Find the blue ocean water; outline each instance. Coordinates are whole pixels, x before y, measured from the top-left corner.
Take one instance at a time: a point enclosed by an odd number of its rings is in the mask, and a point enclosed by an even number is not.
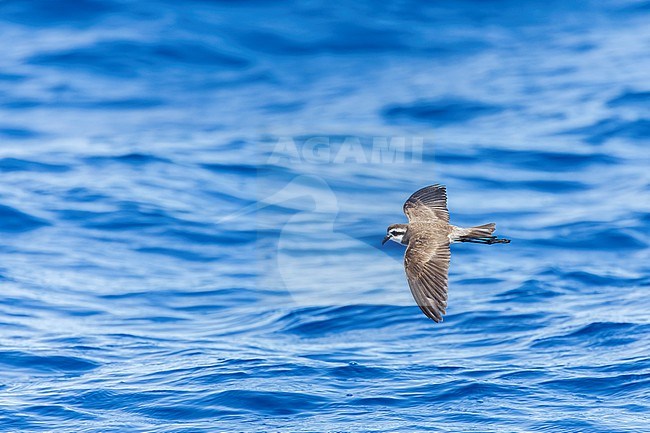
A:
[[[267,431],[272,432],[530,432],[637,432],[650,430],[650,196],[650,55],[650,2],[635,0],[546,1],[328,2],[82,0],[71,2],[0,1],[0,363],[0,431],[143,432]],[[423,316],[409,295],[398,245],[379,246],[388,224],[405,221],[400,206],[412,191],[435,182],[447,184],[452,223],[468,226],[496,221],[498,234],[512,239],[511,245],[453,245],[446,321],[437,325]]]

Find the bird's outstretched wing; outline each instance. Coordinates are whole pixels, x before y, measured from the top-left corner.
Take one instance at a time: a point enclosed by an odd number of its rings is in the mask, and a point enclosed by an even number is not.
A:
[[[411,237],[404,258],[404,262],[408,283],[415,301],[426,316],[437,322],[442,322],[442,316],[446,313],[448,284],[448,273],[450,258],[449,240],[446,236],[434,235],[427,232]]]
[[[410,222],[421,221],[430,221],[441,220],[445,222],[449,222],[449,215],[447,207],[447,198],[445,186],[437,184],[422,188],[411,195],[408,200],[404,203],[403,210]]]

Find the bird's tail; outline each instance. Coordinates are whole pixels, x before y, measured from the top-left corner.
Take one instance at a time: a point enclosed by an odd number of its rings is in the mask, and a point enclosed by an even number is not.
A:
[[[510,243],[510,239],[500,238],[493,235],[495,228],[495,223],[491,223],[465,229],[463,231],[458,238],[458,242],[464,242],[488,244],[501,243]]]

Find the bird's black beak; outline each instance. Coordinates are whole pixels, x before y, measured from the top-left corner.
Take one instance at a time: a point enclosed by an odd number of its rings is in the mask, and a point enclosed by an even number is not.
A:
[[[384,245],[391,237],[390,235],[386,235],[384,239],[382,241],[382,245]]]

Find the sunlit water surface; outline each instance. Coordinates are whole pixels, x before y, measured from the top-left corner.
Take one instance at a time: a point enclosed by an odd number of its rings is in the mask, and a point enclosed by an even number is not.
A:
[[[2,431],[175,432],[251,431],[640,432],[650,427],[649,165],[650,109],[650,3],[641,1],[523,2],[443,1],[427,6],[414,2],[300,2],[281,6],[271,2],[134,2],[87,0],[76,2],[0,2],[0,297],[0,426]],[[497,222],[498,233],[513,240],[510,245],[454,245],[448,314],[441,325],[427,320],[413,303],[404,278],[399,245],[379,246],[387,224],[404,221],[400,206],[413,190],[436,181],[448,185],[452,222],[461,226]],[[403,137],[407,145],[423,140],[422,154],[407,146],[403,162],[372,155],[373,138]],[[313,137],[326,137],[316,150],[304,144]]]

